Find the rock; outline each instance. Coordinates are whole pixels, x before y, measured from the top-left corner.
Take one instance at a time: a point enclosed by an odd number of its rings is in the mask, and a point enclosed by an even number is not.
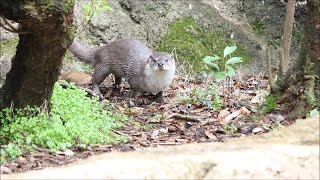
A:
[[[1,42],[3,40],[9,40],[17,37],[17,34],[12,33],[7,31],[1,27],[0,28],[0,38]]]
[[[76,71],[70,71],[62,75],[60,79],[63,80],[67,81],[68,82],[73,82],[78,85],[84,84],[88,84],[92,82],[91,81],[92,77],[89,75],[85,73]]]
[[[79,28],[82,33],[78,33],[76,38],[92,46],[98,46],[109,42],[114,39],[122,37],[134,37],[149,44],[150,46],[155,47],[161,37],[166,34],[170,23],[177,19],[190,16],[202,25],[202,27],[207,28],[226,33],[226,36],[231,36],[248,51],[248,54],[256,61],[248,66],[242,71],[260,73],[265,67],[265,55],[264,51],[268,40],[273,42],[277,45],[282,33],[285,10],[285,3],[273,0],[266,0],[262,3],[257,5],[255,0],[239,1],[228,0],[170,1],[157,1],[147,0],[143,1],[129,0],[111,0],[106,2],[112,7],[113,11],[101,10],[98,15],[93,17],[89,25],[83,22],[84,12],[82,7],[83,3],[91,3],[87,0],[85,1],[76,1],[75,11],[75,20]],[[297,3],[293,36],[292,56],[297,57],[298,53],[299,43],[306,15],[306,6],[302,3]],[[1,33],[0,40],[7,39],[17,38],[17,36],[0,29]],[[78,69],[64,61],[64,70]],[[264,35],[260,35],[252,28],[257,25],[257,22]],[[278,53],[274,51],[272,59],[277,60]],[[14,54],[10,54],[10,59],[13,55]],[[298,58],[290,58],[293,60]]]
[[[144,1],[128,0],[112,0],[107,3],[112,7],[113,11],[101,11],[101,14],[92,18],[91,24],[77,38],[93,46],[99,46],[107,43],[115,39],[125,37],[135,37],[155,48],[160,38],[166,34],[171,23],[178,18],[191,17],[197,21],[203,28],[208,28],[213,29],[218,32],[224,32],[226,36],[231,36],[238,42],[246,48],[248,54],[257,61],[250,66],[243,67],[248,71],[259,73],[264,67],[264,61],[265,55],[264,51],[257,50],[256,47],[264,49],[267,43],[267,38],[257,36],[253,30],[244,13],[237,11],[237,4],[234,5],[227,2],[223,2],[219,0],[185,1],[156,1],[148,0]],[[89,1],[77,1],[75,11],[77,24],[82,24],[83,14],[82,4]],[[232,17],[229,11],[235,13]],[[252,0],[250,3],[256,5]],[[225,9],[220,8],[225,6]],[[278,9],[282,10],[283,7]]]
[[[280,123],[281,122],[286,119],[281,115],[279,114],[273,115],[275,114],[271,114],[268,116],[271,120],[271,121]]]
[[[253,129],[257,127],[257,123],[253,122],[250,122],[246,123],[246,124],[239,127],[238,130],[239,131],[242,133],[247,134],[247,133],[251,133],[253,130]]]
[[[8,174],[12,172],[8,167],[4,166],[0,166],[0,174]]]
[[[233,139],[225,143],[216,143],[192,144],[161,148],[150,148],[139,151],[129,152],[119,152],[107,153],[89,158],[66,166],[49,168],[23,173],[16,174],[2,175],[2,179],[31,179],[35,177],[42,179],[267,179],[319,179],[319,117],[304,120],[299,120],[294,124],[287,128],[260,135]]]

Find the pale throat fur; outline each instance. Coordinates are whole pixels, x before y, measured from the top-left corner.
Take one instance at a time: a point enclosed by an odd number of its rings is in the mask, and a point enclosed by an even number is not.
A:
[[[175,74],[175,62],[172,56],[170,55],[164,60],[159,60],[156,58],[154,62],[148,62],[145,67],[144,73],[145,79],[146,85],[145,83],[144,91],[156,94],[162,91],[171,84]],[[162,66],[159,66],[158,63],[162,63]],[[165,59],[165,56],[161,57]]]

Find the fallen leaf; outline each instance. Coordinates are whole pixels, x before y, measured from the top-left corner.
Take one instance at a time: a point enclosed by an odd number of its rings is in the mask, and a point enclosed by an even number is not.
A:
[[[168,127],[166,128],[160,128],[159,132],[160,131],[162,133],[168,133]]]
[[[229,108],[225,109],[224,109],[219,112],[218,118],[223,118],[229,115],[230,113],[231,112],[227,109]]]
[[[257,133],[263,132],[264,130],[264,129],[260,127],[257,127],[253,129],[252,132],[252,133],[256,134]]]
[[[205,131],[205,135],[210,139],[215,140],[218,138],[210,131]]]
[[[155,130],[151,133],[150,138],[155,140],[156,139],[157,139],[159,134],[159,130]]]
[[[8,167],[4,166],[0,166],[0,174],[8,174],[12,172]]]
[[[63,151],[56,151],[56,154],[60,155],[73,156],[74,154],[74,152],[69,149],[66,150],[62,152]]]
[[[168,128],[168,132],[175,132],[179,129],[177,127],[173,126],[169,126]]]

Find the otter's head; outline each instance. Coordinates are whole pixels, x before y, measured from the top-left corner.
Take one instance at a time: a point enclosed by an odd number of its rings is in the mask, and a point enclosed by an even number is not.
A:
[[[167,71],[171,69],[175,68],[175,61],[172,55],[168,53],[162,52],[155,52],[149,57],[148,62],[149,65],[153,70],[158,71]]]

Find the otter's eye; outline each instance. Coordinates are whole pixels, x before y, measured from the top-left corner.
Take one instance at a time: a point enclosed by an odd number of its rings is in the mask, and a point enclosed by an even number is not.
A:
[[[155,64],[157,61],[156,59],[152,59]]]
[[[164,60],[167,62],[170,60],[168,59]]]

